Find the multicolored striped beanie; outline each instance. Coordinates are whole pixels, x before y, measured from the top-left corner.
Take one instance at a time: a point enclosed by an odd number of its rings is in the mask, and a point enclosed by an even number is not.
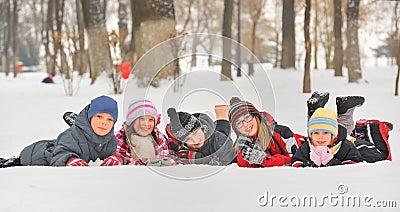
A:
[[[337,136],[338,132],[338,127],[337,114],[333,111],[326,108],[318,108],[313,114],[310,118],[307,126],[308,128],[308,134],[310,137],[312,133],[316,131],[320,130],[328,132],[332,134],[334,138]]]

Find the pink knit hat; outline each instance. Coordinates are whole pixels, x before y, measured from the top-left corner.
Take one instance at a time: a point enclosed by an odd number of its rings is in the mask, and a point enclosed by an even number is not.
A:
[[[152,102],[146,99],[137,99],[135,100],[134,100],[130,103],[128,108],[128,112],[126,116],[126,125],[130,125],[139,117],[146,115],[152,116],[154,118],[156,126],[160,121],[160,114],[157,113],[157,109],[156,108]]]

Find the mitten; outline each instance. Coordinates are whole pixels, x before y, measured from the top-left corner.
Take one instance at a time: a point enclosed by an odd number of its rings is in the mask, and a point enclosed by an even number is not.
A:
[[[254,148],[255,149],[249,148],[244,148],[242,151],[242,158],[247,161],[251,164],[261,164],[264,160],[266,155],[265,151]]]
[[[123,165],[123,161],[122,157],[116,154],[114,154],[110,156],[105,159],[104,160],[101,164],[100,166],[112,166]]]
[[[319,146],[318,148],[322,149],[320,151],[320,156],[322,165],[324,165],[328,164],[329,161],[333,159],[333,155],[332,151],[329,147],[325,146]]]
[[[311,161],[312,161],[318,166],[320,166],[322,163],[320,156],[320,153],[318,151],[317,146],[315,146],[311,145],[310,150],[310,157]]]
[[[160,159],[151,159],[146,162],[146,166],[155,166],[159,167],[162,166],[162,163]]]
[[[149,166],[159,166],[157,167],[166,166],[170,166],[172,165],[171,161],[167,158],[164,158],[160,159],[151,159],[147,161],[146,165]]]
[[[245,149],[250,148],[252,149],[254,146],[253,140],[252,138],[247,136],[239,135],[237,139],[238,146],[239,150],[241,150]]]
[[[83,159],[77,158],[70,158],[66,164],[66,166],[87,166],[88,168],[89,164],[84,161]]]
[[[195,159],[195,155],[198,154],[194,151],[188,150],[181,150],[175,154],[177,163],[182,164],[193,164],[193,159]]]

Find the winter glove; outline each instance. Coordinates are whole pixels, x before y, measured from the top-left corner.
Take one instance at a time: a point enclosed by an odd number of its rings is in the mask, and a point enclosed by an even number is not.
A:
[[[84,161],[83,159],[77,158],[70,158],[66,164],[66,166],[84,166],[89,167],[89,164]]]
[[[311,145],[310,150],[310,157],[311,161],[312,161],[318,166],[320,166],[322,162],[321,163],[321,159],[318,152],[317,151],[316,146]]]
[[[328,147],[322,146],[318,146],[321,147],[326,147],[324,148],[320,148],[322,149],[320,153],[320,156],[322,165],[324,165],[329,164],[327,163],[333,159],[333,155],[332,150]]]
[[[253,140],[252,138],[247,136],[239,135],[237,139],[238,147],[238,148],[241,152],[243,149],[251,148],[251,150],[254,146]]]
[[[318,166],[329,164],[328,163],[331,159],[332,161],[333,156],[332,152],[330,148],[326,146],[314,146],[312,145],[310,149],[310,159]]]
[[[123,165],[123,159],[121,158],[122,157],[116,154],[114,154],[110,156],[105,159],[104,160],[100,165],[101,166],[112,166]]]
[[[246,136],[239,136],[238,139],[238,144],[239,148],[242,152],[242,158],[247,161],[251,164],[261,164],[264,160],[266,156],[266,154],[264,150],[260,147],[257,145],[256,145],[253,143],[251,138]]]
[[[179,164],[194,164],[193,159],[195,159],[196,154],[200,154],[194,151],[188,150],[182,150],[175,154],[176,156],[176,162]]]
[[[170,166],[172,165],[171,161],[167,158],[164,158],[160,159],[151,159],[147,161],[146,165],[149,166],[159,166],[157,167],[166,166]]]

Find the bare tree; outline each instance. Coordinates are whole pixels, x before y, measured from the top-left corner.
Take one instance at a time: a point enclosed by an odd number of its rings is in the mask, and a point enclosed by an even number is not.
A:
[[[221,76],[221,80],[232,80],[231,69],[231,65],[230,61],[231,57],[231,52],[232,44],[229,39],[231,38],[231,27],[232,23],[233,5],[233,0],[224,0],[224,6],[223,25],[222,34],[225,38],[223,41],[223,54],[222,65]]]
[[[282,16],[278,15],[279,13],[279,11],[283,10],[279,7],[281,7],[281,1],[275,1],[274,7],[275,15],[274,34],[275,32],[274,40],[275,50],[274,48],[275,56],[274,63],[273,67],[276,68],[278,67],[279,59],[279,54],[280,48],[279,50],[280,44],[280,33],[282,29]]]
[[[332,20],[332,16],[334,15],[331,15],[333,12],[331,4],[333,2],[329,1],[323,1],[321,2],[323,13],[324,13],[324,17],[320,26],[321,27],[320,32],[320,40],[323,47],[323,49],[325,53],[325,65],[326,69],[330,69],[331,67],[332,53],[333,45],[333,41]]]
[[[131,24],[131,40],[129,45],[129,49],[126,54],[127,56],[127,60],[131,61],[132,65],[133,64],[137,61],[138,58],[137,57],[135,45],[135,33],[139,27],[140,24],[138,18],[138,14],[136,6],[136,0],[130,0],[131,18],[132,19]]]
[[[283,0],[282,26],[282,51],[281,64],[281,68],[285,69],[288,68],[294,68],[295,66],[296,53],[295,44],[295,25],[294,21],[295,17],[294,6],[294,1],[292,0]]]
[[[88,61],[87,59],[87,55],[85,49],[84,29],[84,25],[83,12],[80,0],[76,0],[76,9],[78,33],[77,37],[79,45],[77,46],[80,46],[76,49],[79,49],[77,55],[78,53],[78,58],[79,63],[78,67],[79,75],[81,76],[85,73],[86,73]]]
[[[334,2],[334,54],[333,64],[334,68],[334,76],[343,76],[342,68],[343,66],[343,57],[342,36],[342,9],[341,0],[333,0]]]
[[[127,17],[128,13],[127,12],[128,4],[127,0],[119,0],[118,15],[119,37],[119,42],[122,47],[124,43],[124,42],[128,32]]]
[[[56,19],[55,12],[56,8],[57,0],[49,0],[48,3],[47,8],[47,12],[46,23],[44,28],[44,32],[41,33],[44,34],[44,39],[45,55],[46,69],[48,73],[54,72],[55,74],[56,70],[55,63],[56,58],[55,51],[55,43],[56,33],[54,29],[54,22]]]
[[[13,35],[12,42],[13,61],[14,73],[14,77],[16,77],[18,73],[17,67],[16,64],[19,63],[18,52],[18,39],[19,35],[18,26],[18,19],[19,3],[17,0],[13,0],[12,22],[11,24],[12,34]]]
[[[66,56],[64,51],[62,47],[62,35],[63,37],[62,29],[65,1],[63,0],[56,0],[55,9],[56,31],[54,35],[54,55],[57,59],[57,55],[59,54],[61,61],[59,61],[56,59],[52,60],[54,64],[53,67],[57,67],[57,62],[60,62],[62,68],[58,68],[61,74],[62,73],[69,72],[69,70],[67,70],[67,65]]]
[[[305,62],[305,66],[303,82],[303,93],[311,93],[310,72],[311,52],[311,48],[310,33],[309,34],[310,28],[310,16],[311,4],[311,0],[306,0],[305,16],[304,21],[304,27],[305,45],[306,55]]]
[[[250,57],[248,75],[250,76],[254,75],[254,67],[253,65],[255,61],[254,55],[256,55],[256,34],[257,26],[259,22],[262,17],[263,12],[263,8],[265,7],[266,0],[253,0],[248,2],[249,4],[251,24],[251,45],[250,49],[253,53],[251,59]]]
[[[105,11],[104,4],[102,4],[100,0],[81,0],[84,17],[85,26],[88,37],[89,45],[89,49],[90,65],[92,84],[94,83],[98,75],[102,72],[106,72],[111,77],[112,66],[111,68],[111,55],[109,46],[108,35],[107,30],[105,24]]]
[[[358,27],[359,29],[358,20],[360,0],[347,0],[347,30],[346,35],[347,39],[346,58],[346,62],[348,69],[348,82],[351,83],[358,82],[358,80],[362,78],[362,75],[360,61],[359,45],[358,34]]]
[[[396,60],[398,68],[397,74],[396,76],[395,95],[396,96],[400,95],[399,94],[399,87],[400,69],[400,49],[399,51],[400,46],[400,42],[399,23],[400,19],[399,8],[399,2],[396,2],[394,9],[394,17],[395,31],[394,33],[397,39],[397,56]]]
[[[314,15],[314,51],[314,69],[318,69],[318,36],[319,32],[318,29],[320,24],[319,13],[319,8],[320,2],[316,1],[312,1],[314,2],[313,8],[314,7],[315,14]]]
[[[399,86],[400,70],[400,51],[398,51],[397,57],[396,61],[397,61],[398,70],[397,73],[396,78],[395,82],[396,80],[395,91],[395,96],[398,96],[399,94]],[[398,44],[400,47],[400,36],[397,37],[399,37],[398,40]]]
[[[4,41],[2,47],[2,69],[6,76],[10,75],[9,74],[10,59],[9,56],[10,47],[11,33],[11,27],[10,29],[11,23],[11,7],[10,0],[5,0],[3,3],[2,8],[3,26],[2,25],[3,31],[3,37]]]

